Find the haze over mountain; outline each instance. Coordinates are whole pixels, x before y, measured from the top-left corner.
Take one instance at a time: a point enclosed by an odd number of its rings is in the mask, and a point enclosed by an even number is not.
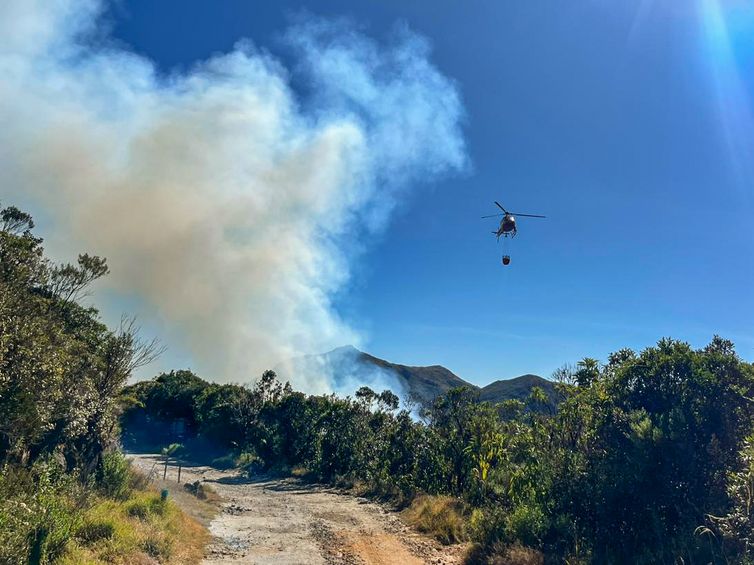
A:
[[[275,369],[284,379],[294,371],[309,373],[307,380],[323,375],[336,386],[336,390],[345,394],[351,394],[360,386],[365,385],[378,391],[387,388],[404,397],[426,404],[453,388],[464,386],[479,392],[480,401],[499,402],[510,399],[525,400],[535,386],[541,387],[550,399],[554,401],[555,393],[553,382],[534,374],[526,374],[514,378],[497,380],[483,387],[472,384],[441,365],[421,366],[412,366],[394,363],[361,351],[348,344],[323,354],[298,357],[287,364]]]

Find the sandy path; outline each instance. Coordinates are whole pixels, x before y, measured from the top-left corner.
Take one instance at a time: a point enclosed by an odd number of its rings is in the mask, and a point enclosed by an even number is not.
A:
[[[461,546],[446,547],[407,528],[395,514],[374,503],[322,486],[305,484],[297,480],[266,477],[248,479],[233,471],[222,471],[203,466],[182,468],[181,483],[200,480],[212,486],[223,499],[220,512],[208,523],[214,541],[208,546],[203,564],[296,564],[317,565],[326,563],[345,564],[430,564],[447,565],[461,563]],[[137,466],[148,473],[154,466],[156,456],[138,455],[131,457]],[[176,481],[177,470],[169,467],[168,481]],[[175,499],[181,505],[181,496]]]

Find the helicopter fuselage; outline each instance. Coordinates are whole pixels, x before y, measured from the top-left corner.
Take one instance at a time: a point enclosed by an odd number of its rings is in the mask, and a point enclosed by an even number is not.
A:
[[[516,236],[517,230],[516,225],[516,221],[514,216],[510,214],[505,214],[501,221],[497,232],[496,233],[497,237],[510,235],[512,237]]]

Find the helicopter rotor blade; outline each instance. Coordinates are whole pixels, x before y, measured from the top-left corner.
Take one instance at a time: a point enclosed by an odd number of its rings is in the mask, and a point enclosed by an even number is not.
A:
[[[496,201],[493,202],[506,214],[508,214],[507,210],[498,202]]]
[[[506,214],[494,214],[492,215],[482,216],[481,218],[489,218],[503,216]]]
[[[511,215],[516,216],[526,217],[541,218],[546,218],[546,216],[542,215],[525,214],[515,213],[511,213]]]

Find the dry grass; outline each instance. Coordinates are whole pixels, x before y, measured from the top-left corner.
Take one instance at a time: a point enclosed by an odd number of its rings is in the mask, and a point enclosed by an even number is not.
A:
[[[432,536],[444,544],[450,544],[464,541],[467,537],[466,528],[465,509],[463,503],[457,499],[445,496],[425,496],[416,497],[407,510],[402,513],[405,521],[419,531]]]
[[[507,546],[500,543],[496,543],[491,547],[485,548],[477,544],[473,545],[465,556],[464,562],[467,565],[544,565],[544,554],[538,550],[517,544]]]
[[[516,544],[509,547],[501,554],[494,554],[489,561],[490,565],[544,565],[544,556],[540,551]]]
[[[299,465],[300,466],[293,466],[290,471],[291,476],[303,479],[307,479],[311,477],[312,473],[308,469],[304,467]]]

